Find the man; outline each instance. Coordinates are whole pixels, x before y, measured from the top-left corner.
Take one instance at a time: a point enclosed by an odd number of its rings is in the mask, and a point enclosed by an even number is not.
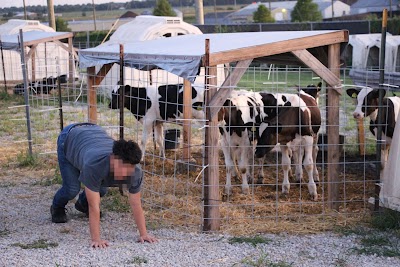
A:
[[[140,236],[138,240],[142,243],[146,241],[152,243],[158,240],[147,233],[141,201],[140,192],[143,174],[139,164],[142,154],[137,142],[121,140],[115,141],[99,126],[90,123],[77,123],[65,127],[61,132],[57,141],[57,150],[59,166],[63,182],[61,187],[55,194],[51,208],[52,223],[63,223],[67,222],[65,207],[69,201],[73,199],[80,193],[81,183],[86,187],[80,195],[75,205],[76,209],[89,215],[89,222],[92,248],[106,248],[109,242],[100,238],[100,198],[106,194],[107,187],[125,183],[129,186],[129,201]]]

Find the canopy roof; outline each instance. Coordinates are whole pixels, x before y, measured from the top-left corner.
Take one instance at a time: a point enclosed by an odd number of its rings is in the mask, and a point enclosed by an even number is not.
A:
[[[324,46],[348,41],[348,31],[283,31],[279,32],[255,32],[188,35],[131,43],[123,43],[124,48],[124,65],[139,69],[148,69],[161,68],[186,79],[193,81],[202,64],[202,60],[206,53],[205,44],[207,39],[209,39],[210,66],[242,60],[256,58],[285,53],[293,51]],[[80,67],[84,68],[120,62],[120,44],[104,44],[96,47],[82,50],[79,51],[79,57]]]
[[[73,36],[73,34],[68,32],[53,32],[33,31],[29,31],[27,32],[23,32],[23,37],[24,45],[27,46],[40,43],[47,42],[64,39],[69,38]],[[9,50],[19,50],[20,37],[19,34],[12,34],[8,35],[0,35],[0,45],[2,49]]]

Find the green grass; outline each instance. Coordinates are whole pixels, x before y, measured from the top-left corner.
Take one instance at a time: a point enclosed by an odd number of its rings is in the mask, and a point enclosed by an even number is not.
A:
[[[400,241],[396,238],[391,238],[378,234],[373,234],[365,237],[361,239],[360,243],[360,247],[354,249],[358,254],[373,255],[381,256],[386,257],[395,257],[400,258]]]
[[[253,257],[247,257],[239,262],[241,263],[240,267],[241,266],[246,265],[244,266],[264,267],[288,267],[293,266],[294,263],[288,263],[284,261],[281,261],[275,262],[269,259],[268,258],[268,254],[264,253],[261,253],[258,258],[254,259]],[[232,266],[240,266],[238,265],[236,264]]]
[[[129,260],[125,263],[130,265],[133,264],[136,266],[136,265],[147,264],[148,262],[148,260],[146,258],[138,256],[136,256],[131,260]]]
[[[40,239],[31,243],[26,244],[20,243],[16,243],[12,244],[12,246],[17,247],[19,247],[23,249],[47,249],[58,246],[58,243],[50,242],[44,239]]]
[[[400,232],[400,213],[396,211],[388,209],[383,210],[385,211],[376,214],[372,217],[371,222],[372,227],[379,230],[399,230]]]
[[[255,236],[253,237],[233,237],[229,239],[229,243],[231,244],[240,243],[246,243],[250,244],[255,247],[258,245],[256,244],[267,244],[271,242],[272,240],[259,236]]]
[[[31,154],[28,151],[24,152],[20,152],[17,156],[18,167],[35,167],[39,165],[39,160],[37,155],[35,154]]]
[[[105,196],[102,201],[102,205],[106,210],[110,211],[123,213],[130,212],[130,207],[128,199],[129,198],[120,194],[118,188],[110,188]]]
[[[344,227],[336,228],[335,232],[345,235],[357,235],[358,247],[351,250],[359,254],[380,256],[385,257],[393,257],[400,258],[400,216],[398,212],[388,210],[371,218],[370,225],[374,228],[370,228],[366,226]],[[337,260],[344,261],[339,259]]]
[[[1,231],[0,229],[0,237],[4,237],[9,235],[10,233],[10,231],[6,229],[2,229]]]

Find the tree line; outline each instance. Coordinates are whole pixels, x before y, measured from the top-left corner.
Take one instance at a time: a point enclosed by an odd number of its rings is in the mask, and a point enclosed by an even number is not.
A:
[[[154,8],[156,4],[156,0],[150,0],[146,1],[133,1],[125,3],[116,3],[112,2],[101,4],[95,4],[95,9],[99,11],[105,11],[114,10],[118,9],[122,7],[128,9],[133,9]],[[54,9],[56,13],[75,12],[93,11],[93,4],[87,4],[71,5],[65,4],[67,5],[55,5]],[[203,6],[214,6],[214,4],[218,6],[225,5],[234,5],[234,4],[242,6],[251,4],[255,0],[220,0],[216,1],[212,0],[203,0]],[[180,8],[181,7],[192,6],[196,5],[194,0],[171,0],[167,2],[169,2],[172,7]],[[47,6],[36,5],[34,6],[27,6],[26,8],[28,12],[39,13],[47,13]],[[7,8],[0,8],[0,13],[6,14],[11,12],[13,13],[20,12],[24,11],[23,7],[9,7]]]

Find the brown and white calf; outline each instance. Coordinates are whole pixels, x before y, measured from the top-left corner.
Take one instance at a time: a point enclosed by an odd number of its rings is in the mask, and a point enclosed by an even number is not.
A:
[[[347,94],[351,97],[357,99],[357,105],[353,113],[353,117],[356,119],[361,119],[366,117],[370,117],[370,124],[369,128],[373,135],[377,137],[379,97],[379,90],[368,87],[361,88],[350,88],[346,90]],[[383,99],[382,108],[382,140],[383,144],[381,148],[381,169],[383,170],[388,159],[390,146],[392,141],[394,130],[400,109],[400,97],[388,97]]]
[[[258,140],[255,153],[255,157],[262,158],[276,146],[279,142],[282,155],[282,166],[284,173],[284,178],[281,191],[285,194],[289,193],[290,187],[289,178],[289,174],[291,163],[291,155],[297,155],[295,160],[302,161],[304,167],[308,176],[308,188],[310,195],[313,200],[317,200],[318,196],[315,181],[319,180],[318,172],[316,166],[316,161],[318,150],[317,139],[318,141],[318,132],[321,125],[321,114],[315,98],[301,91],[299,95],[292,95],[289,101],[283,106],[277,106],[278,112],[276,117],[264,119],[260,126]],[[296,168],[296,175],[297,179],[301,179],[301,174],[297,174],[299,168]]]

